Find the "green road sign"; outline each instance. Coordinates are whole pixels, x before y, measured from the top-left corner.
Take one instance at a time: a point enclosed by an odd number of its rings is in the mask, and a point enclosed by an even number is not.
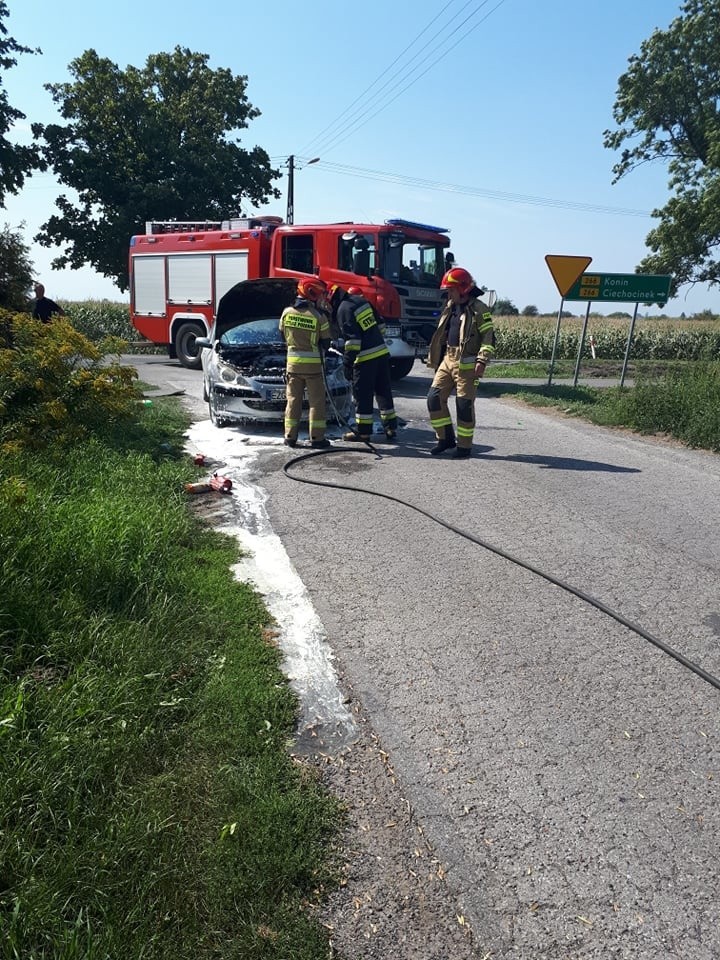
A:
[[[574,301],[586,301],[656,303],[663,305],[667,302],[672,278],[668,276],[635,274],[595,274],[585,273],[577,280],[565,295],[565,300]]]

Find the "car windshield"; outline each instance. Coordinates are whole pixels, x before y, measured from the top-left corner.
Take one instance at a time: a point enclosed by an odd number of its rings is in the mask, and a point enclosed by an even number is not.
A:
[[[273,317],[244,322],[224,331],[218,340],[222,346],[237,347],[245,346],[280,345],[284,343],[279,327],[279,318]]]

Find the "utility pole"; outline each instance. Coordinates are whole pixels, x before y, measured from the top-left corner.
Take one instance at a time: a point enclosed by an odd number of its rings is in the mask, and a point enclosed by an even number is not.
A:
[[[294,184],[295,162],[295,155],[290,155],[287,160],[288,172],[288,186],[286,223],[292,225],[294,222]],[[316,163],[321,159],[318,156],[307,161],[297,169],[302,169],[306,166]]]
[[[294,223],[294,155],[290,155],[288,158],[288,186],[286,222],[291,225]]]

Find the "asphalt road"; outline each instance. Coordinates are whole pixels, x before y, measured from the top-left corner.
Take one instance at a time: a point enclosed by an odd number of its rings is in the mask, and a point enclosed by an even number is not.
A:
[[[360,699],[475,933],[479,956],[523,958],[609,958],[707,960],[720,957],[720,803],[720,692],[637,634],[566,591],[399,504],[362,493],[291,483],[281,470],[290,452],[274,446],[259,458],[257,480],[267,492],[270,518],[324,623],[342,675]],[[407,423],[398,446],[383,446],[380,457],[348,451],[299,463],[295,475],[355,486],[405,500],[590,594],[720,678],[720,459],[713,455],[537,412],[503,400],[478,398],[475,455],[464,462],[429,457],[430,435],[423,405],[430,374],[420,366],[397,387],[396,408]],[[195,410],[202,412],[200,377],[159,356],[135,362],[143,380],[190,393]]]

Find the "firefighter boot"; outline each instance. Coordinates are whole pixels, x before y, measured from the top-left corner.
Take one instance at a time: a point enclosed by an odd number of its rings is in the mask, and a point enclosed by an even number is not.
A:
[[[312,449],[325,449],[331,447],[331,443],[329,439],[325,438],[320,439],[313,439],[310,445]]]
[[[343,436],[343,440],[351,442],[369,442],[371,438],[369,434],[361,434],[354,431],[348,431]]]
[[[397,436],[397,417],[392,420],[384,425],[385,436],[388,441],[392,442],[396,440]]]
[[[445,434],[430,451],[431,455],[436,456],[448,450],[456,447],[456,440],[453,426],[451,424],[445,427]]]
[[[457,447],[451,455],[453,459],[466,459],[471,457],[472,450],[471,447]]]

